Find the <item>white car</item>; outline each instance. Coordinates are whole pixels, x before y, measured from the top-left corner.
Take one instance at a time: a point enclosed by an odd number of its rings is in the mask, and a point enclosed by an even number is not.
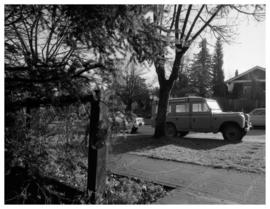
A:
[[[256,108],[249,113],[252,126],[265,126],[265,108]]]
[[[135,124],[138,126],[144,126],[145,124],[144,119],[141,117],[136,117],[135,120]]]

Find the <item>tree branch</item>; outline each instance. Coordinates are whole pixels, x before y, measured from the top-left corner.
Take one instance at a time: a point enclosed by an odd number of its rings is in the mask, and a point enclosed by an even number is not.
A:
[[[183,5],[179,5],[177,11],[175,22],[175,38],[177,42],[179,39],[179,23],[180,17],[182,6]]]
[[[182,42],[182,38],[183,39],[186,27],[189,17],[192,6],[193,5],[189,5],[186,15],[183,27],[182,26],[182,31],[181,35],[180,42]]]
[[[12,25],[14,30],[15,30],[16,35],[18,38],[20,42],[22,47],[22,51],[26,59],[27,57],[29,52],[23,39],[17,29],[16,25],[14,24]]]
[[[22,19],[22,22],[25,29],[25,32],[27,36],[30,50],[33,55],[33,53],[32,40],[31,35],[28,30],[29,30],[25,21],[25,19]],[[23,31],[23,28],[22,29]]]
[[[64,26],[66,27],[64,27],[60,38],[58,38],[58,40],[54,43],[49,51],[49,55],[48,53],[49,59],[55,55],[59,50],[62,43],[62,42],[67,34],[66,35],[67,25]],[[55,46],[55,50],[54,48]]]
[[[214,13],[208,20],[201,28],[191,39],[190,43],[194,41],[197,37],[210,23],[218,13],[221,9],[223,6],[224,5],[219,5]]]
[[[49,52],[51,51],[50,46],[50,44],[52,37],[53,34],[55,29],[55,19],[56,11],[56,7],[53,7],[52,18],[51,16],[52,25],[50,33],[46,44],[47,44],[46,55],[46,62],[49,57]]]
[[[174,9],[172,21],[169,31],[171,31],[173,27],[175,19],[176,13],[176,5],[174,5]]]
[[[89,64],[85,66],[85,69],[81,70],[76,72],[72,77],[77,77],[84,73],[85,72],[89,71],[89,70],[97,68],[104,68],[106,67],[102,64],[100,63],[96,63],[94,64]]]
[[[39,16],[38,15],[35,27],[35,56],[37,60],[38,58],[38,43],[36,42],[38,42],[37,38],[38,40],[38,31],[39,23],[41,16],[40,18],[40,13]]]
[[[229,6],[234,9],[240,13],[244,13],[243,14],[255,16],[256,15],[260,15],[264,16],[266,14],[264,12],[260,13],[256,13],[256,9],[255,8],[253,12],[247,12],[242,10],[238,8],[236,7],[238,6],[232,5]]]
[[[211,31],[215,37],[215,38],[219,38],[216,36],[216,32],[218,36],[222,38],[225,42],[229,43],[229,39],[228,41],[229,36],[228,35],[226,39],[225,32],[226,34],[225,30],[226,26],[214,26],[209,23],[208,26],[211,30]],[[200,18],[205,24],[206,22],[201,16]]]
[[[189,37],[192,32],[195,25],[197,21],[197,20],[199,17],[204,8],[205,5],[202,5],[193,22],[190,28],[190,30],[189,30],[185,39],[185,41],[188,41]]]

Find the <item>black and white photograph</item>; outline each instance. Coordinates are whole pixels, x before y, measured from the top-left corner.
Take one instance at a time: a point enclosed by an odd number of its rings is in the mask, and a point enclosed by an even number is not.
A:
[[[266,205],[266,96],[266,9],[269,5],[264,0],[250,3],[242,1],[213,3],[193,1],[94,2],[89,1],[77,2],[3,2],[2,7],[3,15],[2,30],[3,38],[2,57],[4,69],[2,74],[3,134],[2,194],[3,206],[18,205],[151,205],[159,206],[182,205]]]

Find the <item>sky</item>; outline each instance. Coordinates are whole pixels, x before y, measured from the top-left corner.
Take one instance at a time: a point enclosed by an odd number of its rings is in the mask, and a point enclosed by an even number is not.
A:
[[[224,59],[224,63],[223,67],[225,76],[225,80],[226,79],[233,77],[237,68],[239,73],[243,72],[257,65],[262,67],[266,67],[265,52],[265,21],[261,22],[249,21],[239,25],[238,30],[238,34],[236,38],[236,43],[231,43],[230,45],[226,44],[223,45]]]

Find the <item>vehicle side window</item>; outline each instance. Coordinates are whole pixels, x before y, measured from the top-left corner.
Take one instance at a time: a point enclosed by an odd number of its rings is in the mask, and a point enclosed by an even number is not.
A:
[[[209,108],[206,103],[204,103],[202,104],[203,110],[203,112],[208,112],[209,110]]]
[[[192,111],[195,112],[208,112],[209,110],[208,105],[207,107],[206,103],[193,103],[192,106]]]
[[[187,103],[183,104],[177,104],[176,107],[176,113],[180,113],[189,112],[189,104]]]

